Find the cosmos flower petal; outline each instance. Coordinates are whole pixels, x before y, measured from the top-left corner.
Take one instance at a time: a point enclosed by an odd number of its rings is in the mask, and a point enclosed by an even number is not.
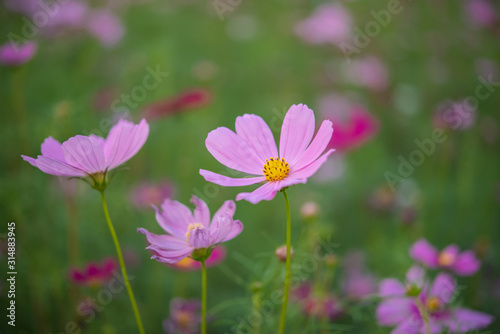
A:
[[[182,250],[190,247],[186,240],[183,240],[170,235],[158,235],[150,232],[143,228],[138,228],[136,231],[144,235],[145,235],[149,243],[157,249],[168,250]]]
[[[315,119],[313,111],[303,104],[292,105],[285,116],[282,127],[280,139],[280,158],[284,158],[292,167],[295,164],[297,160],[309,145],[313,136],[315,128]]]
[[[452,267],[453,271],[459,275],[467,276],[475,274],[479,270],[480,266],[480,262],[476,257],[473,251],[465,251],[458,255]]]
[[[195,222],[200,223],[206,228],[208,228],[210,224],[210,213],[209,209],[207,205],[204,201],[193,195],[191,199],[191,203],[193,203],[196,207],[194,211],[193,212],[193,217]]]
[[[395,329],[391,331],[391,334],[415,334],[424,333],[423,328],[425,331],[423,321],[414,315],[410,315],[408,318],[403,320]]]
[[[104,144],[105,146],[106,139],[100,136],[93,134],[91,134],[88,136],[92,138],[100,144],[103,149],[104,149]]]
[[[196,249],[203,248],[207,248],[215,243],[213,239],[210,234],[209,230],[205,228],[199,228],[197,227],[190,231],[189,240],[189,244]]]
[[[70,177],[82,177],[86,176],[85,172],[78,168],[72,166],[64,162],[50,158],[39,155],[36,161],[36,165],[41,171],[52,175]]]
[[[302,154],[296,163],[293,167],[294,169],[299,170],[315,161],[325,150],[329,143],[331,139],[333,132],[332,122],[328,120],[322,121],[322,123],[315,137],[309,146]]]
[[[243,186],[250,185],[266,181],[266,178],[263,176],[258,177],[236,178],[232,178],[212,172],[206,170],[200,169],[200,175],[202,175],[207,182],[209,182],[228,187],[239,186]]]
[[[239,220],[233,220],[230,231],[222,241],[223,242],[230,240],[234,238],[240,234],[243,230],[243,225],[241,221]]]
[[[28,156],[22,155],[21,156],[24,161],[26,161],[32,165],[32,166],[37,167],[38,167],[37,164],[36,159]]]
[[[423,287],[425,279],[425,271],[421,266],[417,265],[413,265],[407,272],[406,277],[409,283],[413,283],[417,285],[419,287]]]
[[[306,166],[299,170],[292,170],[289,175],[290,178],[301,179],[306,179],[312,176],[326,161],[329,155],[331,154],[335,151],[334,149],[330,149],[315,161]]]
[[[184,238],[186,232],[189,225],[195,222],[190,210],[186,206],[179,202],[166,198],[163,203],[162,202],[161,211],[154,207],[156,211],[156,216],[157,220],[160,225],[166,232],[171,234],[179,238]]]
[[[150,245],[147,249],[151,250],[154,254],[151,258],[163,263],[173,264],[178,262],[187,256],[191,254],[194,248],[188,247],[184,249],[176,250],[167,250],[159,249]]]
[[[430,268],[436,268],[438,264],[438,252],[428,241],[424,239],[420,239],[411,247],[410,252],[410,257],[415,260],[420,262]]]
[[[95,139],[85,136],[78,135],[69,139],[62,144],[62,149],[66,163],[84,170],[87,174],[92,174],[105,171],[106,167],[104,153],[102,147]]]
[[[228,215],[232,218],[235,214],[236,206],[235,202],[231,200],[227,200],[229,201],[225,201],[219,209],[214,215],[211,224],[212,224],[216,221],[223,215]]]
[[[264,161],[269,158],[274,157],[278,157],[278,153],[275,140],[269,127],[260,116],[249,114],[245,114],[245,115],[237,117],[235,127],[237,135],[244,139],[246,141],[252,146],[259,157]]]
[[[257,204],[262,200],[268,200],[266,201],[272,200],[275,196],[278,190],[274,184],[270,182],[268,182],[250,193],[239,193],[236,197],[237,202],[244,199],[253,204]]]
[[[452,300],[455,294],[456,290],[456,282],[454,278],[450,275],[446,273],[439,273],[434,280],[429,293],[430,295],[438,298],[441,302],[445,304]]]
[[[396,325],[407,319],[411,315],[411,311],[412,299],[405,297],[398,297],[396,298],[389,298],[382,301],[378,306],[376,310],[376,315],[378,324],[384,326],[389,326]]]
[[[240,221],[233,221],[232,217],[228,214],[224,214],[219,216],[219,218],[211,224],[210,231],[214,241],[214,243],[220,243],[231,239],[235,237],[241,233],[243,226]]]
[[[253,147],[242,138],[232,131],[224,127],[219,127],[209,133],[205,142],[208,150],[220,163],[232,169],[255,175],[263,175],[262,171],[265,161],[260,158]]]
[[[396,279],[389,278],[391,279],[384,279],[384,280],[380,282],[379,289],[379,296],[384,297],[404,296],[406,294],[406,290],[404,285],[399,281]]]
[[[456,308],[451,315],[445,322],[450,332],[459,333],[464,333],[481,329],[486,327],[494,321],[494,317],[488,314],[471,310],[464,308]]]
[[[62,148],[62,144],[60,142],[49,136],[49,137],[45,139],[41,146],[41,151],[42,155],[57,160],[64,162],[66,161],[64,155]]]
[[[134,156],[142,147],[148,138],[149,132],[149,126],[145,119],[142,119],[140,123],[137,125],[129,121],[122,119],[112,128],[108,136],[104,145],[104,151],[106,158],[106,166],[111,169],[116,167],[124,163]]]

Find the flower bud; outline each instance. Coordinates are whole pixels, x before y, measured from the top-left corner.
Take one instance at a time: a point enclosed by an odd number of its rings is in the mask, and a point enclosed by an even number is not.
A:
[[[305,219],[312,219],[317,217],[320,211],[320,207],[317,203],[312,201],[308,201],[303,204],[300,210],[301,216]]]
[[[284,245],[276,249],[275,254],[279,261],[284,262],[286,262],[287,254],[287,249],[286,245]],[[294,251],[292,246],[290,252],[291,258],[293,258]]]

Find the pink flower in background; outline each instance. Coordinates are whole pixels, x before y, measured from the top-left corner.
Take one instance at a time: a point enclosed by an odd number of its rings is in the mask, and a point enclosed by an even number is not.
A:
[[[86,3],[81,1],[73,0],[68,2],[62,3],[54,3],[54,6],[57,7],[57,11],[50,15],[45,25],[41,26],[42,31],[47,34],[53,34],[58,33],[58,29],[63,28],[82,28],[84,24],[88,11],[88,7]],[[40,7],[39,11],[44,10]]]
[[[200,108],[210,103],[212,99],[211,91],[201,88],[195,88],[183,91],[176,96],[153,103],[145,107],[142,112],[144,117],[151,120],[194,109]]]
[[[205,202],[193,195],[191,201],[196,207],[193,213],[185,206],[179,202],[166,198],[161,207],[161,210],[155,207],[157,221],[167,234],[159,235],[153,234],[143,228],[138,228],[138,232],[145,235],[150,245],[145,248],[155,253],[151,258],[160,262],[174,264],[191,255],[195,250],[202,249],[208,249],[218,244],[232,239],[239,235],[243,229],[242,223],[238,220],[232,220],[237,206],[233,201],[226,201],[210,220],[210,212]]]
[[[21,45],[14,44],[13,41],[0,46],[0,64],[6,66],[18,66],[23,64],[31,60],[35,54],[37,50],[37,42],[29,41]]]
[[[121,120],[111,129],[106,139],[95,135],[85,136],[78,135],[69,139],[61,144],[61,143],[51,137],[46,138],[41,147],[42,155],[39,155],[37,159],[22,155],[23,159],[47,174],[70,177],[84,177],[92,175],[96,177],[123,164],[131,158],[142,148],[149,134],[149,126],[144,119],[136,125],[129,121]]]
[[[293,300],[301,306],[302,311],[305,316],[315,318],[319,320],[335,320],[343,315],[343,309],[337,297],[331,294],[314,291],[312,283],[308,282],[304,282],[291,292]]]
[[[378,324],[382,326],[386,326],[397,327],[390,333],[395,334],[418,334],[426,332],[424,321],[416,301],[418,300],[420,304],[427,314],[428,323],[431,333],[440,333],[444,331],[455,333],[463,333],[484,328],[488,326],[493,320],[492,316],[487,314],[460,307],[454,308],[450,306],[457,292],[455,279],[446,273],[440,273],[429,287],[424,288],[414,296],[409,297],[404,286],[382,282],[385,292],[381,293],[382,297],[387,297],[378,306],[376,312]]]
[[[324,120],[314,140],[312,140],[315,130],[315,119],[313,111],[303,104],[291,106],[284,119],[281,131],[279,155],[273,135],[269,127],[262,118],[256,115],[246,114],[236,118],[236,133],[225,127],[220,127],[210,132],[205,142],[208,150],[219,162],[230,168],[252,175],[252,177],[238,178],[232,178],[201,169],[200,173],[207,181],[223,186],[244,186],[264,182],[264,184],[251,193],[241,193],[237,195],[236,200],[246,200],[254,204],[264,200],[271,200],[282,188],[301,183],[306,183],[308,178],[316,172],[334,150],[332,148],[323,154],[333,134],[332,121]]]
[[[168,319],[163,322],[164,333],[173,334],[195,334],[199,333],[201,321],[201,316],[200,312],[201,304],[198,300],[194,299],[188,300],[180,298],[173,298],[170,303],[170,315]]]
[[[86,27],[90,34],[97,38],[103,46],[108,47],[116,45],[122,38],[124,34],[124,28],[120,19],[115,15],[111,12],[107,10],[96,10],[89,13],[86,23]]]
[[[365,263],[365,254],[360,251],[352,251],[345,256],[343,261],[344,263],[344,273],[342,283],[342,290],[347,297],[355,299],[363,299],[376,292],[377,288],[377,285],[373,276],[369,273]]]
[[[373,138],[378,133],[379,127],[379,121],[373,116],[361,105],[352,103],[347,99],[341,96],[334,94],[323,96],[319,101],[319,107],[323,117],[330,120],[333,124],[334,131],[328,147],[335,148],[340,151],[348,151],[360,146]]]
[[[37,0],[5,0],[4,2],[6,7],[10,10],[13,11],[28,15],[30,15],[40,9],[40,8],[39,4]]]
[[[168,181],[154,182],[143,181],[137,186],[132,189],[129,194],[129,198],[131,203],[137,208],[142,209],[149,208],[153,205],[160,205],[165,198],[172,198],[175,192],[175,189],[171,182]]]
[[[225,260],[226,256],[226,250],[224,246],[220,245],[214,247],[209,257],[205,262],[206,267],[213,267],[221,263]],[[170,266],[180,271],[193,271],[202,269],[201,262],[196,261],[189,257],[185,257],[185,258],[174,264],[167,264]]]
[[[380,61],[377,57],[372,56],[368,56],[363,58],[353,60],[347,63],[343,66],[344,76],[347,81],[355,85],[367,87],[367,88],[377,92],[383,91],[388,87],[389,81],[389,74],[386,65]]]
[[[465,5],[465,12],[469,15],[469,19],[477,26],[491,28],[496,24],[498,20],[498,16],[496,11],[493,5],[490,1],[486,0],[468,0]]]
[[[116,260],[109,258],[104,260],[100,263],[90,262],[81,270],[74,268],[70,269],[69,276],[71,280],[76,284],[84,286],[100,286],[105,284],[112,278],[115,271],[118,267]]]
[[[434,127],[446,129],[451,129],[461,131],[471,128],[475,123],[477,115],[477,109],[466,104],[464,100],[455,101],[447,100],[438,105],[434,114],[433,121]]]
[[[351,31],[352,21],[349,12],[343,7],[341,3],[333,3],[319,6],[310,17],[299,23],[295,26],[295,33],[305,41],[311,44],[321,44],[328,43],[337,45],[348,40],[351,36]]]
[[[411,258],[433,269],[447,269],[461,276],[469,276],[474,274],[480,269],[480,262],[476,257],[473,251],[468,250],[461,253],[457,245],[451,245],[440,251],[440,252],[425,239],[420,239],[411,247],[410,252]]]

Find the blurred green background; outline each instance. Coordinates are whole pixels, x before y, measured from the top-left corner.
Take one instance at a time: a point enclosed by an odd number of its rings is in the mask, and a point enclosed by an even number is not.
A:
[[[116,1],[107,3],[125,27],[123,38],[111,48],[101,46],[96,39],[77,29],[52,37],[37,34],[38,49],[33,59],[21,67],[0,67],[1,139],[2,144],[0,201],[2,216],[1,233],[7,233],[7,222],[16,221],[17,254],[16,328],[8,327],[4,316],[0,323],[1,333],[61,333],[66,323],[76,317],[77,302],[96,293],[73,285],[67,275],[69,268],[116,254],[102,212],[99,194],[79,180],[71,191],[62,189],[60,179],[46,175],[22,160],[19,155],[37,156],[44,138],[51,136],[61,142],[77,134],[89,134],[99,129],[102,120],[116,120],[108,102],[142,84],[147,67],[158,68],[169,75],[128,113],[137,122],[144,107],[193,87],[205,88],[213,96],[209,103],[188,112],[178,112],[150,121],[150,137],[141,151],[126,164],[130,168],[117,174],[107,192],[108,206],[122,246],[135,259],[129,269],[134,290],[147,332],[160,333],[163,319],[167,318],[172,296],[199,298],[199,272],[182,273],[149,259],[143,236],[135,232],[138,226],[159,233],[152,209],[140,210],[131,205],[128,193],[143,180],[170,180],[176,188],[176,199],[186,204],[194,192],[206,200],[213,213],[226,199],[234,199],[240,188],[209,187],[197,171],[201,168],[221,172],[225,169],[207,152],[204,142],[208,132],[222,125],[234,130],[235,117],[247,113],[257,114],[269,122],[280,124],[283,113],[294,103],[305,103],[315,111],[318,125],[321,118],[317,101],[326,94],[335,93],[363,104],[380,123],[379,133],[363,146],[342,155],[343,172],[327,180],[313,180],[288,190],[292,203],[292,235],[295,245],[304,239],[306,222],[298,213],[303,202],[315,201],[322,207],[315,232],[319,238],[333,240],[341,263],[343,255],[354,248],[366,253],[367,266],[375,278],[402,277],[412,263],[407,251],[415,240],[424,237],[440,249],[454,242],[464,249],[474,249],[484,263],[478,275],[457,279],[464,288],[458,300],[468,307],[499,316],[500,254],[500,179],[498,173],[500,165],[498,133],[500,92],[495,90],[490,97],[480,102],[474,124],[462,131],[446,130],[447,140],[416,169],[406,183],[387,193],[385,172],[397,173],[400,155],[406,158],[417,148],[414,141],[431,137],[437,105],[448,99],[457,100],[474,95],[478,82],[478,67],[486,61],[495,68],[500,57],[498,28],[474,26],[464,1],[401,1],[402,9],[354,58],[375,56],[387,67],[387,85],[377,91],[341,78],[347,62],[341,50],[335,45],[310,45],[293,33],[296,23],[310,16],[320,1],[227,2],[233,9],[218,17],[212,1],[150,1],[137,3]],[[285,216],[283,199],[279,195],[272,201],[257,204],[238,202],[236,216],[246,226],[242,235],[227,243],[228,257],[222,265],[209,269],[208,307],[213,316],[209,332],[225,333],[250,313],[252,306],[250,286],[255,281],[271,281],[264,288],[266,294],[280,283],[269,278],[283,266],[272,255],[284,241]],[[126,292],[118,294],[82,332],[95,333],[133,333],[136,329]],[[331,332],[388,333],[390,329],[377,327],[374,312],[376,303],[371,300],[331,325]],[[374,18],[369,11],[386,9],[388,1],[342,1],[352,18],[352,26],[362,28]],[[22,14],[2,8],[0,14],[1,41],[7,42],[7,33],[22,31]],[[288,333],[318,332],[318,326],[301,316],[297,306],[290,306]],[[7,304],[5,276],[7,269],[5,254],[0,257],[2,315]],[[263,324],[262,333],[274,332],[278,311]],[[389,208],[372,207],[381,191],[389,198]],[[297,247],[297,260],[308,255],[308,247]],[[339,291],[339,277],[331,280],[332,291]],[[500,331],[498,321],[488,328],[490,334]],[[90,7],[106,7],[101,2],[87,2]],[[112,95],[99,106],[99,95]],[[405,210],[411,210],[411,220],[403,217]]]

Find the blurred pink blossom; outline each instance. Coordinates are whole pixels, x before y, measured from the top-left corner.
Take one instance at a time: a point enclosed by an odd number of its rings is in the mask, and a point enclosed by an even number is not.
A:
[[[493,5],[490,1],[486,0],[468,0],[465,5],[465,11],[469,16],[470,21],[477,26],[491,28],[497,23],[498,19],[497,13]]]
[[[477,115],[477,110],[475,106],[471,106],[467,104],[465,99],[457,101],[447,100],[442,102],[437,106],[432,120],[434,127],[439,128],[456,130],[461,131],[471,128],[475,123]]]
[[[147,181],[143,181],[138,185],[131,190],[129,196],[130,202],[136,207],[140,209],[149,209],[151,205],[155,205],[159,206],[165,198],[172,198],[175,192],[175,189],[172,183],[168,181],[152,182]]]
[[[18,66],[23,64],[27,62],[32,59],[35,54],[37,50],[37,42],[29,41],[21,45],[18,45],[12,42],[9,42],[1,46],[0,47],[0,64],[7,66]]]
[[[90,262],[81,270],[75,268],[71,268],[69,274],[70,279],[76,284],[86,286],[100,286],[105,284],[112,278],[115,271],[118,267],[116,260],[112,258],[107,258],[100,263]]]
[[[122,38],[124,34],[124,28],[120,19],[111,12],[107,10],[96,10],[89,13],[88,18],[86,24],[87,29],[89,33],[98,39],[103,46],[110,47],[116,45]]]
[[[343,68],[345,79],[350,83],[360,86],[366,87],[371,90],[378,92],[385,90],[388,86],[389,82],[389,77],[388,70],[385,64],[376,57],[374,56],[368,56],[363,58],[353,60],[349,62],[346,62]]]

